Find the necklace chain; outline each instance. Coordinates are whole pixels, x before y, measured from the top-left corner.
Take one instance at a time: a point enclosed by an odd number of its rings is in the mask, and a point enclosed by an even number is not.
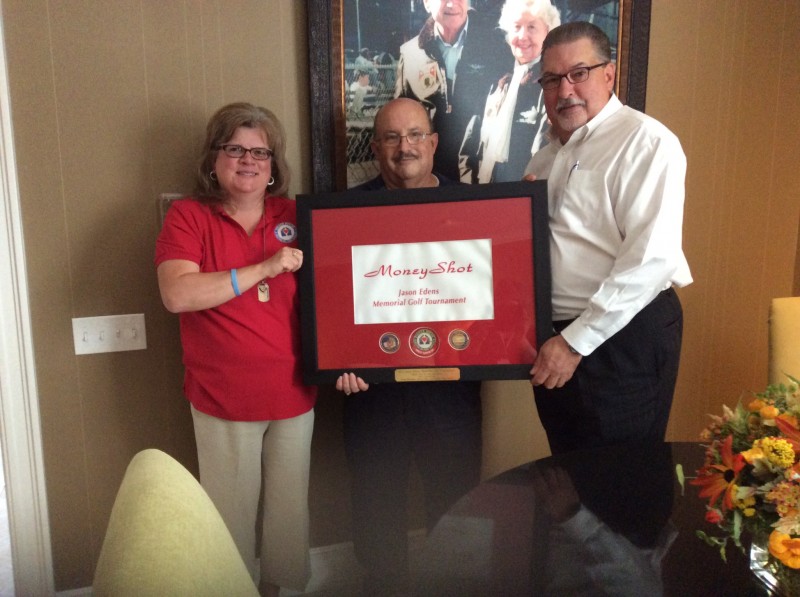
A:
[[[264,202],[264,207],[262,217],[262,262],[266,260],[266,240],[267,218],[266,196]],[[270,288],[265,277],[258,285],[258,298],[260,302],[268,302],[270,298]]]

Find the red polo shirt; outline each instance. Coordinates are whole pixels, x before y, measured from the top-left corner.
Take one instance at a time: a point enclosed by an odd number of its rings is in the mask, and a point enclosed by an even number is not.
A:
[[[274,420],[299,416],[314,407],[317,387],[304,386],[301,379],[299,312],[296,274],[282,274],[269,280],[270,300],[265,303],[258,301],[256,286],[216,308],[179,314],[185,371],[184,392],[195,408],[204,413],[223,419],[241,421]],[[201,272],[227,271],[262,261],[284,246],[296,246],[296,208],[293,200],[268,196],[264,216],[251,236],[219,206],[210,206],[191,199],[176,201],[169,209],[156,245],[155,266],[172,259],[188,260],[198,264]]]

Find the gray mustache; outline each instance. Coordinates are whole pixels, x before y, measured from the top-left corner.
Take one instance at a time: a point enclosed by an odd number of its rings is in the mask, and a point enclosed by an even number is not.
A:
[[[577,98],[571,97],[569,98],[563,98],[558,100],[556,108],[558,110],[576,105],[585,106],[586,102]]]
[[[399,160],[407,158],[418,158],[418,154],[416,152],[410,151],[401,151],[395,156],[395,160]]]

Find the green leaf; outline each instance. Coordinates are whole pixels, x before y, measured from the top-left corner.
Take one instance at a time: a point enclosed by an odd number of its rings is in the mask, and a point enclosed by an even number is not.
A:
[[[682,466],[679,462],[675,467],[677,479],[681,487],[681,496],[684,496],[685,490],[685,478]]]
[[[708,545],[712,547],[718,547],[720,552],[720,556],[723,561],[727,563],[727,559],[726,550],[728,538],[727,537],[723,538],[711,536],[700,530],[695,530],[696,536],[702,540]]]
[[[741,546],[741,540],[740,540],[742,528],[742,517],[741,513],[738,509],[733,512],[733,522],[732,537],[736,546]]]

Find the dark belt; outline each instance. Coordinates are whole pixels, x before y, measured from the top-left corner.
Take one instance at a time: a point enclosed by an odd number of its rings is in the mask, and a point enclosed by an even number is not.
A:
[[[571,318],[573,319],[554,321],[553,326],[554,335],[558,335],[562,331],[578,318]],[[672,286],[659,293],[647,306],[653,303],[657,300],[665,297],[675,292]]]

